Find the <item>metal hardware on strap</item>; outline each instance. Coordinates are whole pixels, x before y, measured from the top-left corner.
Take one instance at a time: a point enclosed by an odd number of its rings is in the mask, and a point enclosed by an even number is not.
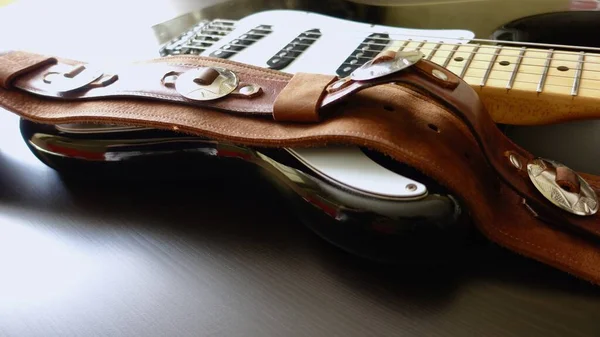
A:
[[[396,52],[388,50],[381,53],[380,54],[352,72],[349,76],[339,79],[328,86],[326,90],[330,93],[343,89],[354,81],[366,81],[375,79],[389,75],[403,70],[412,66],[424,58],[424,54],[418,51],[400,51]]]
[[[44,83],[48,84],[50,91],[61,93],[65,93],[81,89],[104,77],[104,72],[89,65],[78,65],[64,72],[52,71],[47,72],[43,77]]]
[[[219,67],[202,67],[189,70],[179,75],[175,81],[175,87],[178,93],[190,100],[199,101],[203,101],[214,100],[230,94],[239,86],[239,78],[235,73],[227,69]]]
[[[573,214],[586,216],[595,214],[598,210],[599,205],[596,193],[586,181],[573,171],[569,170],[577,180],[577,190],[571,191],[561,187],[557,174],[557,170],[559,171],[566,166],[548,159],[537,158],[527,163],[527,172],[533,184],[539,191],[542,195],[555,205],[564,210]]]
[[[370,80],[389,75],[407,68],[415,64],[423,58],[424,54],[418,51],[398,51],[392,59],[391,54],[382,54],[381,57],[376,57],[366,63],[350,74],[351,78],[356,81],[361,81]]]

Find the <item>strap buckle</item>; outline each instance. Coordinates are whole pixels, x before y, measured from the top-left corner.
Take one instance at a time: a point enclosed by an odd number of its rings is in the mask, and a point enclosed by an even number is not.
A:
[[[529,177],[533,184],[543,196],[556,206],[570,213],[583,216],[587,216],[595,214],[598,210],[599,206],[597,195],[588,182],[572,170],[560,163],[547,159],[541,158],[537,158],[530,161],[527,165],[527,172]]]

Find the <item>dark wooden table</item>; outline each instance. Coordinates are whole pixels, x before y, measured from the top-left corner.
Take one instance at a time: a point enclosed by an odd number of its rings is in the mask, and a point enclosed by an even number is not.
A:
[[[276,207],[280,197],[261,179],[245,179],[235,172],[208,169],[189,182],[165,177],[127,177],[111,182],[99,179],[69,179],[42,165],[27,149],[20,136],[16,116],[2,112],[0,126],[0,336],[313,336],[600,336],[600,288],[488,244],[474,246],[468,257],[444,267],[408,267],[375,265],[343,253],[309,231],[284,207]]]

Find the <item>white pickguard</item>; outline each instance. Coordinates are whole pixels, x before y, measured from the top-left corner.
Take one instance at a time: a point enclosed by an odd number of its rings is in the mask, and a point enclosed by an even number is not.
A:
[[[472,32],[463,30],[417,30],[359,23],[312,13],[288,10],[273,10],[254,14],[237,21],[235,30],[200,54],[207,56],[260,25],[271,25],[272,32],[237,54],[228,59],[261,67],[268,67],[266,62],[300,34],[308,30],[318,28],[322,35],[292,63],[281,71],[289,73],[305,72],[327,74],[334,74],[340,65],[371,33],[386,33],[394,40],[406,40],[454,43],[466,43],[475,36]],[[344,185],[350,189],[383,198],[400,199],[416,198],[427,194],[427,188],[422,184],[388,170],[373,161],[357,148],[329,147],[324,149],[309,149],[299,148],[289,149],[290,152],[325,178]]]
[[[334,74],[339,65],[350,55],[360,43],[372,33],[388,33],[391,39],[400,40],[412,39],[416,41],[428,40],[432,42],[437,40],[449,43],[465,43],[473,37],[473,33],[463,30],[416,30],[367,24],[335,18],[313,13],[288,10],[275,10],[256,13],[246,17],[236,23],[236,29],[221,40],[206,50],[202,55],[208,55],[213,51],[221,48],[250,30],[260,25],[271,25],[273,32],[238,54],[229,59],[262,67],[267,67],[267,61],[300,34],[308,30],[318,28],[321,32],[322,36],[297,59],[282,71],[289,73],[306,72],[325,74]]]

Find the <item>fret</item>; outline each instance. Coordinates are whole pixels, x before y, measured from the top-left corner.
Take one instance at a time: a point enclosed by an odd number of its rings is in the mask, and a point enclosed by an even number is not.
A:
[[[470,53],[461,72],[459,76],[460,78],[464,78],[465,75],[472,61],[480,47],[480,44],[477,44]]]
[[[577,64],[576,72],[575,72],[573,84],[571,91],[571,96],[577,96],[579,89],[584,59],[585,59],[585,54],[582,50],[582,52],[580,52]]]
[[[543,71],[536,89],[537,92],[540,93],[542,92],[545,81],[548,74],[548,71],[550,66],[554,51],[555,50],[551,49],[548,52],[544,66]]]
[[[463,79],[468,69],[468,65],[475,56],[479,45],[471,44],[462,44],[457,46],[459,48],[454,48],[448,56],[450,59],[446,65],[446,68],[450,71],[456,74]]]
[[[600,54],[590,53],[586,53],[584,62],[581,71],[581,75],[580,84],[578,92],[578,97],[587,98],[596,98],[600,97]]]
[[[425,45],[426,41],[422,41],[416,48],[415,50],[418,51],[420,51],[423,46]]]
[[[509,80],[506,86],[506,89],[509,90],[511,89],[514,83],[518,70],[519,67],[522,62],[523,57],[526,50],[527,49],[523,46],[520,50],[517,60],[512,72]]]
[[[406,40],[398,50],[399,51],[403,51],[406,47],[412,40],[410,39],[408,40]]]
[[[408,51],[418,51],[427,43],[424,41],[416,40],[409,40],[409,43],[404,45],[403,48],[404,46],[403,50]]]
[[[514,69],[519,62],[519,56],[521,49],[505,45],[495,52],[498,53],[493,64],[490,69],[489,75],[486,81],[486,88],[494,88],[501,89],[506,92],[508,84],[511,83],[511,76],[513,73],[515,77],[511,87],[522,84],[523,83],[520,77],[524,74],[519,74],[519,80],[516,79],[517,70]],[[529,56],[532,54],[528,52],[527,55]]]
[[[562,51],[556,51],[549,67],[542,94],[549,95],[556,95],[572,97],[571,95],[575,78],[577,77],[576,70],[578,66],[579,53],[572,51]],[[582,87],[578,87],[578,91],[581,91]]]
[[[494,52],[482,79],[480,83],[480,87],[481,87],[485,86],[490,74],[493,67],[502,48],[502,46],[496,48]]]
[[[433,48],[429,55],[426,58],[426,60],[431,60],[435,53],[437,52],[441,45],[441,43],[437,43]]]
[[[511,91],[527,92],[536,93],[535,95],[537,96],[536,90],[544,70],[544,63],[546,62],[547,50],[527,48],[524,54],[515,76],[514,82],[511,88]]]
[[[410,43],[411,41],[410,39],[408,40],[391,40],[389,44],[382,49],[381,51],[389,50],[396,51],[400,51],[404,50]]]
[[[460,45],[458,44],[456,44],[452,49],[451,51],[445,60],[444,65],[443,63],[442,67],[446,68],[451,60],[452,60],[453,55],[455,54],[457,50]]]

